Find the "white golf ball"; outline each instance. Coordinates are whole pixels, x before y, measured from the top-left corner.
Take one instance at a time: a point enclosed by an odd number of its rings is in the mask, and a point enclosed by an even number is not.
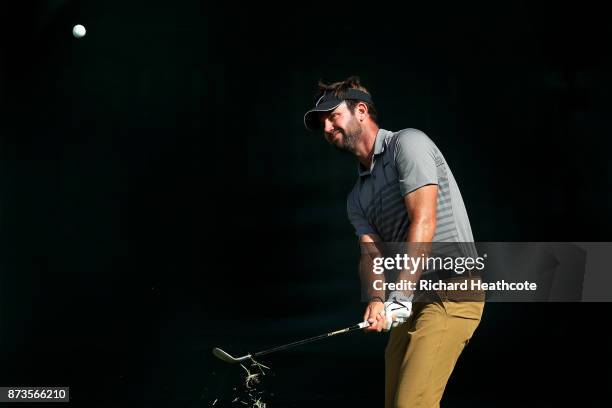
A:
[[[72,32],[74,37],[77,38],[81,38],[86,35],[86,30],[84,26],[79,24],[78,24],[74,26]]]

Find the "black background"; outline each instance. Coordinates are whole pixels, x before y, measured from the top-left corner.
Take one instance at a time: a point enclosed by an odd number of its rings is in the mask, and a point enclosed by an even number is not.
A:
[[[356,270],[357,244],[345,212],[345,198],[356,177],[355,159],[330,148],[320,136],[304,131],[301,117],[311,104],[316,80],[336,81],[356,73],[373,94],[384,129],[419,128],[428,134],[443,152],[459,183],[477,241],[610,241],[610,175],[610,26],[605,12],[586,3],[476,2],[389,4],[376,3],[212,5],[191,1],[55,1],[2,5],[0,64],[0,268],[0,385],[69,385],[74,404],[93,406],[207,406],[216,398],[229,398],[237,371],[210,356],[211,347],[218,345],[237,355],[350,325],[362,316]],[[460,360],[442,402],[448,406],[516,406],[601,405],[609,401],[609,304],[557,304],[488,304],[480,327]],[[382,406],[383,352],[386,336],[357,333],[270,356],[269,406]],[[88,34],[78,41],[70,34],[73,24],[85,24]]]

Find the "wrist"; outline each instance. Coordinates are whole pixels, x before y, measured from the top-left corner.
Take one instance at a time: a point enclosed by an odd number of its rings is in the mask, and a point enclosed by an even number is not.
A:
[[[411,302],[413,298],[413,294],[402,291],[392,291],[388,298],[388,302]]]

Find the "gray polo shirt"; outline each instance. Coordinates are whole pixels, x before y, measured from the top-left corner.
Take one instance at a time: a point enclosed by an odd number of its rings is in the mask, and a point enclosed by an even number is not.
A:
[[[365,234],[377,234],[385,242],[405,242],[410,223],[403,196],[425,185],[438,184],[437,211],[437,223],[433,242],[474,242],[467,213],[458,187],[450,168],[441,152],[426,134],[416,129],[409,128],[394,133],[383,129],[379,130],[375,141],[373,159],[370,169],[365,169],[360,163],[358,170],[359,174],[356,184],[348,196],[347,203],[348,216],[358,236]]]

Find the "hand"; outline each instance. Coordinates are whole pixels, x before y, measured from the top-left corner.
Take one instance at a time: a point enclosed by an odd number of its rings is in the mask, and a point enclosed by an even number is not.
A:
[[[368,305],[365,311],[363,319],[369,323],[371,323],[369,327],[364,328],[364,332],[374,332],[372,331],[380,332],[384,329],[385,323],[384,311],[385,307],[383,302],[376,300],[372,300]]]
[[[388,332],[392,327],[395,327],[401,323],[404,323],[410,317],[412,310],[412,302],[409,300],[405,300],[401,301],[397,300],[389,301],[384,303],[385,315],[386,316],[385,323],[383,329]]]

